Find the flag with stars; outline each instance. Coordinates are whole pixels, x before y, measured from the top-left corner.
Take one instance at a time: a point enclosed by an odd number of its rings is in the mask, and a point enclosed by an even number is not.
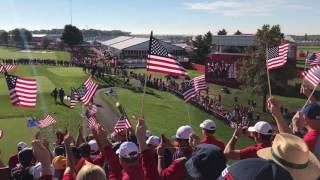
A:
[[[26,108],[33,108],[36,106],[37,94],[37,83],[35,79],[24,78],[12,75],[10,75],[6,74],[5,76],[7,84],[9,90],[9,94],[11,101],[12,105],[14,106]]]
[[[282,44],[279,46],[273,47],[268,49],[267,62],[267,69],[269,70],[278,68],[284,65],[287,61],[289,45],[288,43],[284,43],[286,44]]]
[[[189,101],[197,95],[197,92],[193,85],[192,81],[187,81],[189,82],[185,82],[183,86],[183,92],[182,92],[185,102],[188,102]]]
[[[166,74],[174,76],[186,76],[188,75],[186,71],[180,64],[176,59],[174,56],[172,56],[160,41],[152,36],[152,33],[150,37],[149,48],[149,52],[147,60],[147,71]]]

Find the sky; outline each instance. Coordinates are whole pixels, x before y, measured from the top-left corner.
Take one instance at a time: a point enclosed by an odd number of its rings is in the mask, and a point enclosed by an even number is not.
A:
[[[181,34],[190,35],[203,34],[209,30],[215,34],[220,29],[225,28],[230,35],[238,30],[244,33],[253,33],[264,24],[269,24],[271,25],[280,24],[282,31],[286,34],[302,35],[306,34],[320,34],[320,24],[319,22],[320,12],[318,8],[320,5],[320,0],[1,0],[0,11],[0,29],[11,30],[15,28],[26,28],[31,30],[61,28],[65,25],[71,23],[71,13],[70,9],[72,9],[72,24],[82,29],[91,28],[105,30],[121,30],[131,32],[134,34],[147,34],[152,30],[157,34]]]

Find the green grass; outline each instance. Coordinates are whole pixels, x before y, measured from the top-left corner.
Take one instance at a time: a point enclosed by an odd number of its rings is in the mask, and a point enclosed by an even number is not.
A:
[[[141,74],[146,73],[150,74],[154,77],[159,78],[163,78],[164,76],[163,74],[157,73],[147,72],[145,68],[140,68],[136,69],[130,70],[136,73],[143,73]],[[202,73],[201,73],[195,70],[190,70],[188,69],[187,71],[190,77],[193,78],[199,76],[204,74]]]
[[[59,105],[55,105],[54,101],[50,94],[54,87],[64,87],[66,94],[70,94],[70,87],[79,87],[86,78],[86,76],[80,69],[74,68],[69,72],[69,68],[60,67],[62,74],[53,73],[54,68],[43,66],[18,66],[13,74],[25,77],[35,77],[39,79],[38,86],[37,105],[35,109],[26,109],[13,107],[10,102],[10,99],[7,93],[6,84],[3,78],[0,81],[2,85],[0,89],[0,128],[4,129],[6,136],[0,140],[0,149],[3,154],[3,159],[6,163],[9,154],[16,152],[15,145],[21,140],[25,140],[29,145],[35,131],[35,127],[30,129],[26,127],[26,120],[33,116],[37,118],[42,118],[49,113],[58,121],[54,126],[41,130],[42,137],[46,137],[52,142],[54,137],[52,130],[68,127],[73,135],[76,135],[77,128],[83,121],[79,114],[80,114],[81,110],[80,102],[76,109],[72,110],[65,106]],[[70,77],[72,72],[78,72],[78,77]]]
[[[302,50],[303,51],[315,51],[319,52],[320,50],[320,46],[298,46],[298,52]]]
[[[257,102],[257,106],[254,110],[254,116],[255,118],[258,113],[260,116],[261,120],[270,121],[268,122],[273,122],[271,114],[267,112],[263,112],[262,109],[262,96],[257,95],[255,94],[251,94],[250,92],[239,89],[233,88],[227,88],[230,90],[230,94],[224,94],[221,90],[224,86],[219,85],[211,83],[208,84],[209,88],[209,96],[212,97],[217,96],[220,94],[222,97],[222,106],[228,110],[233,110],[234,101],[234,97],[237,96],[240,103],[244,105],[246,105],[249,99],[252,100],[252,99],[256,101]],[[275,95],[276,98],[282,106],[288,108],[289,111],[292,112],[297,110],[303,106],[306,100],[307,99],[289,97],[279,96]],[[134,72],[137,72],[141,73],[145,72],[144,69],[135,69]],[[164,74],[155,74],[160,78],[164,78]],[[134,81],[136,80],[131,80],[131,83],[133,83],[137,85],[141,83]],[[296,79],[291,83],[299,82],[302,80]],[[180,78],[176,80],[178,81],[176,82],[181,82],[184,78]]]
[[[22,59],[20,58],[27,59],[45,59],[58,60],[69,61],[71,57],[69,52],[61,51],[41,51],[43,50],[37,51],[25,52],[21,52],[21,50],[19,49],[14,48],[2,47],[0,45],[0,59]]]
[[[164,134],[168,137],[174,135],[177,128],[183,125],[191,125],[197,133],[199,135],[201,135],[199,125],[202,121],[209,118],[215,120],[218,128],[215,135],[225,142],[227,142],[231,136],[233,131],[227,124],[222,121],[203,111],[191,105],[187,104],[182,100],[175,96],[169,93],[156,90],[153,90],[156,95],[145,95],[144,108],[145,116],[148,127],[153,133],[157,135]],[[139,117],[141,110],[141,97],[142,93],[136,93],[130,90],[122,88],[116,88],[120,101],[124,106],[129,118],[134,115]],[[253,142],[247,138],[241,138],[238,144],[238,148],[253,144]],[[112,105],[115,106],[116,100],[112,97],[108,96],[104,94],[100,94],[104,99]],[[131,117],[131,122],[135,125],[137,120]],[[190,121],[188,115],[187,108],[189,109],[190,115]]]
[[[7,163],[7,158],[17,152],[17,149],[16,144],[21,141],[26,142],[29,146],[30,148],[31,144],[32,136],[36,131],[35,129],[31,129],[26,127],[26,123],[24,118],[9,118],[7,119],[0,119],[0,126],[4,131],[4,138],[0,140],[1,154],[1,159],[5,160],[5,163]]]

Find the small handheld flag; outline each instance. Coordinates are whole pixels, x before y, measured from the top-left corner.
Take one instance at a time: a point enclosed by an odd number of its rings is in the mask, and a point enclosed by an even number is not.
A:
[[[48,115],[46,117],[38,122],[39,123],[38,126],[40,128],[45,128],[55,123],[56,123],[56,121],[52,116]]]
[[[267,52],[267,69],[269,70],[278,68],[282,66],[287,62],[288,52],[289,44],[287,43],[283,44],[280,44],[282,45],[274,47],[268,49]]]
[[[116,132],[120,132],[131,128],[132,127],[130,122],[127,117],[123,116],[117,121],[117,122],[114,127],[114,131]]]

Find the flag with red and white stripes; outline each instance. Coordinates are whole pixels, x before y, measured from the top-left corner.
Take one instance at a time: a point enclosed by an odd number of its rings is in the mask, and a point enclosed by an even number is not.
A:
[[[90,128],[94,128],[98,126],[98,124],[95,116],[90,116],[92,117],[88,118],[88,122],[87,120],[88,126]]]
[[[316,53],[313,53],[307,57],[307,63],[312,66],[319,65],[320,65],[320,52]]]
[[[72,91],[71,94],[69,107],[72,109],[75,108],[77,101],[78,103],[79,97],[79,93],[76,91]]]
[[[1,65],[0,68],[0,73],[5,73],[8,72],[6,73],[13,71],[16,67],[16,65],[12,64],[13,65],[10,64],[8,65]]]
[[[120,132],[126,130],[126,129],[130,129],[132,127],[130,122],[127,117],[122,116],[117,122],[114,127],[114,131],[116,132]]]
[[[186,71],[180,64],[176,59],[174,56],[170,55],[168,51],[159,40],[151,36],[150,39],[149,52],[147,60],[147,71],[166,74],[174,76],[186,76],[188,75]]]
[[[90,76],[84,83],[85,91],[84,95],[81,98],[82,102],[86,105],[88,105],[91,101],[91,100],[95,94],[98,87],[99,86],[95,83],[94,82],[91,78]]]
[[[201,76],[196,77],[191,80],[195,90],[198,92],[202,90],[207,90],[208,86],[207,87],[207,83],[205,79],[205,75],[201,75]]]
[[[36,106],[37,94],[37,83],[35,79],[23,78],[17,76],[5,74],[6,81],[8,87],[12,105],[14,106],[28,108],[33,108]]]
[[[284,65],[287,61],[289,45],[288,43],[284,43],[286,44],[282,44],[279,46],[273,47],[268,49],[267,56],[267,69],[269,70],[278,68]]]
[[[320,66],[315,66],[313,67],[305,73],[305,77],[304,75],[305,80],[309,82],[313,87],[317,87],[319,85],[320,81]]]
[[[182,89],[183,87],[182,92],[183,90],[182,94],[186,103],[187,102],[189,101],[197,95],[197,92],[193,85],[192,81],[189,81],[184,83]]]
[[[56,121],[52,116],[48,115],[43,119],[38,121],[38,127],[41,128],[45,128],[55,123],[56,123]]]

